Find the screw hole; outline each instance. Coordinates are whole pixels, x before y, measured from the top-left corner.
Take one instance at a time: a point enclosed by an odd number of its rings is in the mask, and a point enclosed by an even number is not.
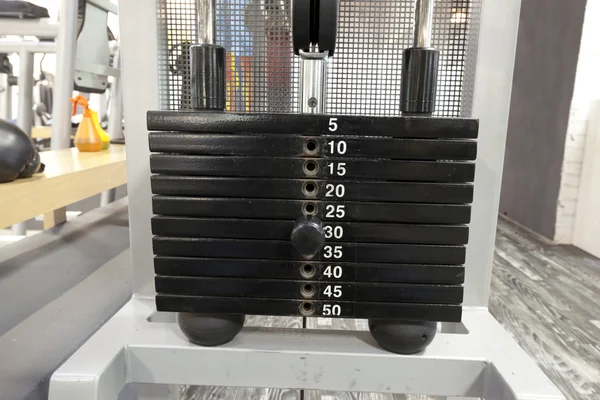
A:
[[[306,203],[304,206],[304,213],[308,215],[312,215],[316,214],[317,208],[315,204],[313,203]]]
[[[422,341],[426,341],[428,337],[426,336],[428,335],[422,335]]]
[[[302,302],[299,308],[300,312],[303,316],[310,316],[314,314],[315,310],[315,308],[313,304],[309,302]]]
[[[314,285],[310,284],[304,284],[301,288],[301,295],[306,298],[311,298],[313,297],[315,293],[315,289]]]
[[[314,175],[317,173],[318,167],[317,163],[314,161],[308,161],[304,163],[304,172],[308,175]]]
[[[313,182],[306,182],[303,187],[303,191],[306,196],[313,196],[315,195],[317,191],[317,187],[315,183]]]
[[[300,273],[303,278],[309,279],[315,276],[316,271],[315,267],[311,264],[304,264],[300,269]]]

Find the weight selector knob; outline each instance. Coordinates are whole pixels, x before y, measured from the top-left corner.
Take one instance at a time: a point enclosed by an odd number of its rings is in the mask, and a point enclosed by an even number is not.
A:
[[[291,239],[293,247],[305,258],[310,259],[316,255],[324,247],[325,239],[322,221],[315,217],[309,216],[305,216],[296,221],[291,234]]]

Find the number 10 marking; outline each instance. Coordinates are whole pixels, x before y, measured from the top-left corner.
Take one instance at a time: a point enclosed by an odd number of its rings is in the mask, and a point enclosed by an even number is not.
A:
[[[329,141],[328,144],[329,148],[329,152],[332,154],[337,154],[335,153],[342,155],[346,153],[347,149],[347,143],[344,141],[340,141],[336,143],[335,141]]]

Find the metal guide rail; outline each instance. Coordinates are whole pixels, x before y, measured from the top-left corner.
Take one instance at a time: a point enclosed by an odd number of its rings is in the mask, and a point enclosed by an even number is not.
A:
[[[431,321],[460,322],[463,293],[465,250],[470,219],[478,124],[476,120],[410,117],[396,118],[317,115],[243,115],[220,112],[182,112],[152,111],[148,113],[153,212],[152,224],[158,310],[202,314],[246,314],[384,319],[398,322]]]

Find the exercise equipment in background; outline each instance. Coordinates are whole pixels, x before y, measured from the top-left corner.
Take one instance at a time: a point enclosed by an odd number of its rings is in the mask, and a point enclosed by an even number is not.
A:
[[[20,178],[28,178],[39,172],[43,172],[44,166],[40,160],[39,154],[35,148],[33,143],[27,134],[12,122],[0,119],[0,183],[10,182]]]

